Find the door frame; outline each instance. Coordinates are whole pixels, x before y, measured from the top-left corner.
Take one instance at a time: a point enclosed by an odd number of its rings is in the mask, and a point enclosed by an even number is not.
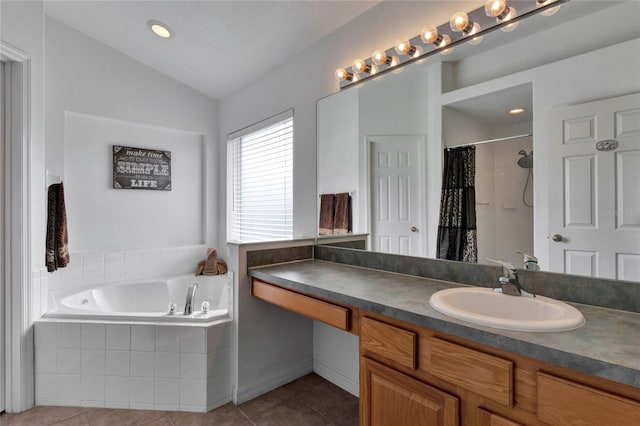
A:
[[[417,156],[419,163],[417,168],[418,172],[419,189],[418,210],[419,219],[418,224],[420,232],[424,234],[419,239],[419,252],[418,256],[426,257],[427,253],[429,236],[427,226],[426,213],[427,191],[426,180],[426,136],[419,134],[410,134],[406,135],[365,135],[363,158],[363,177],[364,186],[363,191],[365,198],[361,205],[365,206],[365,224],[364,229],[367,229],[368,235],[367,240],[367,247],[373,247],[372,222],[372,209],[371,202],[372,198],[371,189],[371,159],[372,145],[377,142],[384,143],[390,143],[400,138],[415,142],[417,146]]]
[[[10,412],[19,412],[33,407],[35,396],[33,347],[34,343],[31,315],[31,270],[30,247],[31,227],[30,180],[31,136],[31,58],[23,51],[5,42],[0,39],[0,59],[5,62],[5,107],[4,208],[4,283],[5,340],[1,349],[5,355],[5,411]]]
[[[5,284],[4,268],[5,258],[5,247],[6,241],[4,228],[5,220],[5,177],[3,172],[0,176],[0,242],[0,274],[0,305],[3,313],[5,308],[4,298]],[[0,163],[3,171],[7,168],[4,155],[6,138],[4,133],[5,125],[5,98],[4,94],[5,90],[5,62],[0,60],[0,123],[2,123],[2,134],[0,134]],[[6,403],[5,368],[5,317],[0,318],[0,414],[4,412]]]

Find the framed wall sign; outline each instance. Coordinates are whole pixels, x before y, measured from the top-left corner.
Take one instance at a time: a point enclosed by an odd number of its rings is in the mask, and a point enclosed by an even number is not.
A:
[[[141,148],[137,148],[113,145],[113,188],[118,189],[137,189],[158,190],[171,191],[171,152]]]

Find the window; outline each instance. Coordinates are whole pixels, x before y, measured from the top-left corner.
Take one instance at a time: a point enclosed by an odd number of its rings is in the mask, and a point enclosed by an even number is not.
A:
[[[227,216],[228,230],[227,237],[228,241],[246,242],[291,239],[293,235],[293,206],[292,185],[293,153],[293,109],[229,135],[227,150],[228,189]]]

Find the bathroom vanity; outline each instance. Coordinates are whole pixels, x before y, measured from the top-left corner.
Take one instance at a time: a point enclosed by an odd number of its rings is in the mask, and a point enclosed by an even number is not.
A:
[[[636,425],[640,416],[640,316],[636,313],[575,304],[585,317],[587,323],[577,330],[547,333],[509,331],[481,326],[454,319],[439,313],[429,305],[429,299],[435,291],[462,286],[455,283],[313,259],[251,268],[251,291],[255,297],[359,336],[360,382],[360,425],[477,425],[594,424]]]

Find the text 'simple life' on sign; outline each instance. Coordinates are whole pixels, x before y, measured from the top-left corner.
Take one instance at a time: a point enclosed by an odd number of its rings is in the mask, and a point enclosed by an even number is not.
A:
[[[137,148],[113,145],[113,188],[118,189],[128,189],[171,190],[171,152],[167,151]]]

